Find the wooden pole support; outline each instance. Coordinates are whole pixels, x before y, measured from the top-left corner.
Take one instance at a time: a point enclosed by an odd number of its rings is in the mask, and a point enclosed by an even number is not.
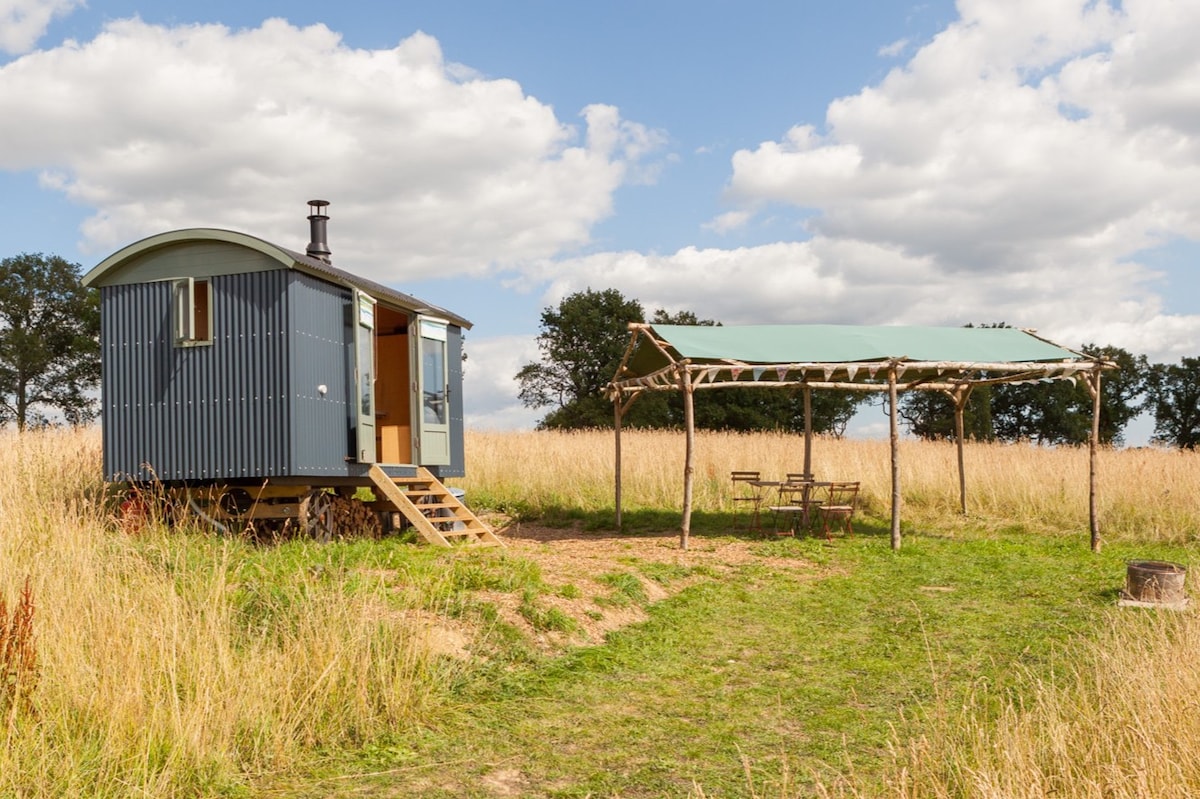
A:
[[[964,418],[966,405],[969,399],[972,390],[972,386],[968,385],[955,391],[953,397],[955,404],[955,420],[957,451],[958,470],[960,493],[960,510],[963,515],[967,514],[964,450],[965,426]]]
[[[810,478],[813,476],[812,465],[812,389],[806,386],[803,390],[804,416],[805,432],[804,461],[804,474]]]
[[[899,438],[897,373],[894,366],[889,369],[888,380],[891,459],[892,493],[891,524],[891,548],[897,552],[901,546],[900,522],[901,500],[899,462]]]
[[[615,525],[617,533],[621,532],[622,526],[622,440],[621,436],[622,428],[622,397],[617,393],[614,397],[614,421],[615,461],[614,465],[615,471]]]
[[[1099,529],[1097,505],[1097,466],[1100,430],[1101,395],[1101,372],[1098,368],[1088,376],[1087,385],[1093,401],[1093,413],[1091,433],[1089,443],[1089,522],[1091,550],[1096,553],[1101,552],[1101,542]]]
[[[684,367],[680,376],[683,392],[686,440],[685,449],[684,488],[684,509],[681,528],[681,549],[688,550],[693,494],[695,434],[694,413],[694,392],[690,372]]]

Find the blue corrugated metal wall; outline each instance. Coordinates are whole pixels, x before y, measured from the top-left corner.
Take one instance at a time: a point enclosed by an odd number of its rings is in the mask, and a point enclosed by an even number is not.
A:
[[[351,437],[357,419],[348,399],[352,396],[353,362],[352,293],[350,289],[330,284],[293,271],[288,282],[289,301],[293,310],[290,337],[290,393],[292,410],[292,460],[290,474],[297,476],[344,476],[352,472],[346,459],[356,451]],[[326,387],[323,395],[319,390],[320,385]]]
[[[290,421],[286,379],[288,338],[287,269],[212,277],[212,345],[177,347],[173,342],[170,281],[103,287],[102,292],[104,443],[105,474],[108,480],[202,480],[280,476],[288,473]]]

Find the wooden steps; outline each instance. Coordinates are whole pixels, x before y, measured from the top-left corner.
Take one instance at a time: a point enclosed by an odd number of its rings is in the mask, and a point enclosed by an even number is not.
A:
[[[401,513],[426,542],[440,546],[451,546],[452,541],[459,540],[474,545],[503,546],[502,540],[445,486],[424,467],[418,467],[416,477],[391,477],[377,465],[373,465],[368,473],[379,499],[374,505],[377,509]]]

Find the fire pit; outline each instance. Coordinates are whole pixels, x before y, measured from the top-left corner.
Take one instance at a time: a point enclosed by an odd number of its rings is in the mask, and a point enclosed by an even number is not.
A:
[[[1145,560],[1136,560],[1127,562],[1126,588],[1122,593],[1121,605],[1181,608],[1187,605],[1188,600],[1185,594],[1186,567],[1180,564],[1163,561]]]

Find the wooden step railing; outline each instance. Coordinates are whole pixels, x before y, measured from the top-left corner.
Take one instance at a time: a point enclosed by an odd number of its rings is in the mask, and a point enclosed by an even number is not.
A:
[[[379,465],[373,465],[368,472],[378,498],[376,509],[401,513],[426,542],[441,546],[450,546],[453,539],[472,544],[495,546],[503,546],[502,540],[425,467],[418,467],[414,477],[391,477]]]

